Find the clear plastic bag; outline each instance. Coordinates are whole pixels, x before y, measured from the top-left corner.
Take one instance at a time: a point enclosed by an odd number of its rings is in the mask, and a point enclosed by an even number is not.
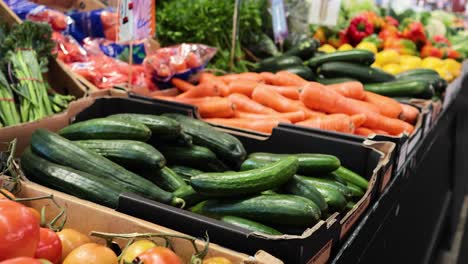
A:
[[[73,22],[68,28],[68,34],[72,35],[77,41],[82,42],[85,38],[89,37],[98,38],[105,38],[109,40],[116,41],[117,37],[118,25],[118,14],[112,9],[100,9],[84,12],[73,12],[69,14]]]

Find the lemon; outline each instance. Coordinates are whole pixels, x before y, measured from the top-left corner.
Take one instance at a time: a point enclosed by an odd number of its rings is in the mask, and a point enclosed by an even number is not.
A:
[[[376,63],[380,64],[381,65],[391,64],[393,63],[398,64],[400,61],[400,56],[397,51],[393,50],[384,50],[376,54]]]
[[[361,49],[370,51],[376,54],[378,50],[377,51],[377,47],[374,43],[368,42],[360,42],[356,47],[356,49]]]
[[[401,56],[400,57],[400,66],[405,70],[409,70],[419,68],[421,67],[421,63],[422,61],[420,57],[408,55],[403,55]]]
[[[338,51],[345,51],[352,50],[353,48],[351,45],[346,43],[346,44],[341,45],[338,49]]]
[[[441,59],[434,57],[427,57],[422,60],[421,67],[424,68],[434,69],[434,70],[439,67],[443,65],[443,61]]]
[[[453,74],[449,71],[448,67],[444,65],[441,66],[434,69],[439,73],[439,74],[442,78],[449,82],[453,80],[455,78]]]
[[[326,44],[322,45],[319,49],[318,47],[318,50],[326,53],[332,53],[336,51],[336,49],[332,46],[328,44]]]
[[[460,63],[453,59],[445,59],[443,62],[449,72],[456,77],[460,74],[461,68],[461,63]]]
[[[404,70],[402,68],[399,64],[393,63],[389,64],[386,65],[381,69],[388,73],[395,75],[400,73]]]

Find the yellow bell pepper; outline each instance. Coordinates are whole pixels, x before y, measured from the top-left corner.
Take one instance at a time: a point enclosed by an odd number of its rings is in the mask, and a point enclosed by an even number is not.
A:
[[[318,48],[318,51],[321,51],[327,53],[332,53],[336,51],[336,49],[332,46],[328,44],[325,44]]]
[[[407,55],[404,55],[400,56],[400,66],[401,66],[403,70],[409,70],[419,68],[421,67],[421,62],[422,62],[421,58],[420,58],[416,56]]]
[[[422,60],[421,67],[424,68],[434,69],[435,70],[443,65],[443,61],[441,59],[434,57],[427,57]]]
[[[395,75],[401,73],[403,70],[400,65],[395,63],[390,63],[392,64],[388,64],[384,66],[383,66],[382,70],[388,73]]]
[[[359,49],[368,50],[376,54],[378,50],[376,45],[374,43],[368,42],[360,42],[356,47],[356,49]]]
[[[449,72],[456,77],[460,75],[461,67],[461,63],[460,63],[453,59],[445,59],[443,62]]]
[[[376,54],[376,62],[381,65],[383,66],[387,64],[396,64],[400,63],[400,56],[397,51],[393,50],[384,50]]]
[[[338,51],[345,51],[352,50],[353,48],[351,45],[346,43],[346,44],[341,45],[338,49]]]

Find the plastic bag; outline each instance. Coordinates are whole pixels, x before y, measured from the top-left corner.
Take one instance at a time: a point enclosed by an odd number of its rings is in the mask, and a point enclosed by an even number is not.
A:
[[[129,62],[130,44],[121,44],[101,38],[97,39],[86,38],[83,42],[86,49],[90,52],[95,54],[101,52],[107,56],[118,59],[124,62]],[[142,64],[146,56],[146,52],[145,45],[144,41],[133,42],[132,52],[133,54],[132,64]]]
[[[77,41],[82,42],[86,37],[101,38],[105,38],[109,40],[116,41],[117,37],[118,23],[118,14],[112,9],[101,9],[85,12],[74,12],[69,14],[74,22],[68,28],[68,33],[74,37]]]
[[[61,12],[56,10],[51,9],[43,5],[40,5],[30,1],[26,0],[3,0],[12,10],[17,16],[23,20],[30,20],[36,22],[42,22],[49,23],[54,30],[58,31],[62,31],[67,29],[68,25],[72,23],[72,20],[67,16]]]
[[[52,38],[57,44],[56,48],[53,52],[57,54],[57,58],[66,63],[78,62],[82,62],[87,60],[87,53],[85,49],[72,37],[68,35],[64,35],[58,32],[53,32]]]
[[[189,44],[183,43],[183,44],[157,49],[154,53],[147,56],[143,63],[147,75],[158,87],[162,88],[166,87],[167,83],[174,77],[186,80],[192,75],[203,69],[216,53],[217,49],[209,46],[198,44]]]

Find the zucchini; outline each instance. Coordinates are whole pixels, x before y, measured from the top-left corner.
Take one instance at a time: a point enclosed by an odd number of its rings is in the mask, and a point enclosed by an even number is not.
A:
[[[355,185],[365,190],[369,189],[368,188],[368,180],[367,180],[361,176],[354,172],[342,166],[341,166],[336,170],[331,173],[331,174],[344,180],[348,183],[354,184]]]
[[[358,199],[364,196],[364,191],[359,187],[351,183],[347,183],[347,188],[351,191],[353,199]]]
[[[316,40],[312,38],[308,38],[303,40],[302,40],[298,43],[295,45],[291,47],[285,52],[283,54],[287,56],[297,56],[304,60],[309,59],[313,56],[315,52],[320,45],[320,43]]]
[[[190,181],[191,186],[198,192],[207,196],[220,197],[224,197],[253,194],[271,189],[282,185],[291,179],[296,172],[298,167],[298,160],[294,157],[287,157],[261,168],[247,171],[235,172],[213,173],[205,173],[192,177]]]
[[[429,83],[434,89],[434,91],[439,93],[443,93],[448,85],[447,81],[439,76],[438,75],[426,74],[422,74],[420,75],[411,75],[400,78],[398,78],[398,80],[415,81],[425,81]]]
[[[400,80],[398,81],[383,83],[365,84],[364,87],[365,90],[386,96],[393,97],[409,97],[425,99],[430,99],[434,94],[433,88],[430,83],[426,81],[412,80]]]
[[[255,71],[260,72],[275,72],[283,70],[285,68],[292,66],[299,65],[303,65],[303,61],[298,57],[297,56],[293,56],[281,55],[282,56],[272,57],[263,60],[258,63],[256,69],[255,67]]]
[[[85,148],[89,149],[97,153],[126,168],[133,168],[160,169],[165,165],[166,161],[163,155],[156,149],[150,145],[143,142],[128,140],[85,140],[73,142]]]
[[[293,156],[297,158],[299,162],[298,174],[309,175],[313,175],[319,173],[327,173],[336,170],[340,165],[340,160],[336,157],[331,155],[321,154],[302,153],[298,154],[278,154],[257,152],[249,155],[249,159],[263,160],[265,161],[274,162],[287,156]]]
[[[72,124],[60,130],[59,134],[64,137],[71,140],[100,139],[122,139],[143,141],[147,141],[151,136],[151,132],[149,128],[141,123],[129,120],[124,120],[109,118],[96,118]]]
[[[310,81],[315,79],[314,73],[313,73],[311,69],[306,66],[302,65],[293,65],[291,66],[285,67],[281,70],[286,71],[296,74],[304,79],[305,79]]]
[[[225,216],[221,218],[221,221],[240,227],[246,229],[250,231],[262,233],[269,235],[283,235],[282,233],[275,229],[270,227],[250,220],[243,218],[232,216]]]
[[[431,75],[435,76],[440,77],[440,76],[437,71],[436,71],[432,69],[422,68],[418,68],[416,69],[408,70],[398,74],[396,77],[398,79],[405,79],[409,77],[424,75]]]
[[[53,163],[35,154],[28,148],[21,156],[21,168],[29,179],[37,183],[77,197],[113,208],[117,207],[120,193],[124,190],[113,182],[91,174]]]
[[[173,195],[180,198],[180,199],[184,200],[185,204],[186,207],[191,206],[207,199],[207,197],[202,195],[198,193],[189,185],[186,185],[182,187],[173,192]]]
[[[368,66],[345,62],[327,62],[318,67],[317,73],[322,75],[326,78],[332,78],[343,77],[355,79],[364,83],[374,83],[387,82],[395,80],[394,76],[379,69]]]
[[[346,82],[355,81],[357,80],[349,78],[343,77],[339,78],[317,78],[317,82],[321,83],[322,84],[327,85],[341,83]]]
[[[181,136],[181,127],[180,123],[175,120],[162,116],[143,114],[125,113],[120,114],[116,114],[107,117],[110,118],[115,118],[123,120],[130,120],[138,122],[143,124],[149,128],[152,132],[152,136],[162,139],[173,139],[177,138]]]
[[[192,167],[205,171],[216,172],[220,172],[230,170],[222,161],[218,160],[216,155],[209,149],[205,147],[193,145],[189,147],[175,146],[163,146],[159,147],[160,150],[166,158],[168,163],[172,165],[180,165]]]
[[[318,206],[322,212],[325,212],[328,208],[327,204],[324,198],[320,193],[313,185],[309,184],[302,180],[300,176],[296,175],[284,186],[284,190],[289,193],[307,198],[314,202]]]
[[[95,152],[82,147],[52,132],[42,129],[38,129],[32,134],[31,141],[31,148],[33,152],[55,163],[89,173],[106,180],[113,182],[123,190],[140,194],[147,198],[166,203],[178,204],[182,202],[180,199],[176,198],[170,193],[163,190],[148,180],[125,169],[119,165],[101,156]]]
[[[183,178],[176,173],[168,167],[163,167],[162,169],[153,171],[151,173],[151,178],[147,178],[157,185],[163,189],[169,192],[173,192],[187,185]]]
[[[331,188],[336,190],[343,194],[346,197],[352,197],[352,192],[344,185],[338,182],[329,179],[321,178],[306,177],[302,176],[298,176],[302,181],[308,184],[310,184],[317,188],[319,186],[321,186],[327,188]]]
[[[217,218],[228,215],[243,217],[267,224],[274,224],[290,226],[309,227],[313,226],[321,218],[320,210],[317,205],[308,199],[299,196],[278,194],[279,195],[261,195],[239,200],[208,200],[200,203],[192,208],[193,212],[205,215],[217,217]]]
[[[307,61],[307,65],[312,68],[316,68],[320,66],[325,63],[332,62],[350,62],[362,65],[368,66],[375,62],[375,56],[372,52],[365,50],[353,49],[355,50],[343,51],[338,51],[322,55],[316,56],[312,58]]]
[[[200,174],[204,172],[193,168],[178,165],[174,165],[169,167],[171,169],[180,176],[187,182],[190,182],[190,178],[192,177]]]
[[[180,122],[182,127],[183,132],[191,136],[192,136],[194,144],[208,148],[216,154],[216,156],[236,169],[246,157],[246,152],[241,142],[235,137],[229,134],[217,130],[205,122],[179,114],[165,114],[166,117],[172,118]]]

